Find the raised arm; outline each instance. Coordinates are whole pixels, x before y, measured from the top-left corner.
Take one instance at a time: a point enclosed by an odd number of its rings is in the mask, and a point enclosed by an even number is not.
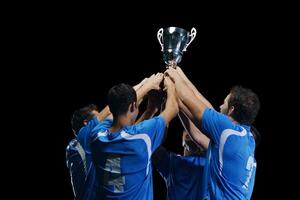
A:
[[[137,91],[143,86],[148,79],[147,77],[145,78],[139,83],[134,86],[133,87],[134,90]]]
[[[154,90],[159,90],[160,88],[160,86],[159,86],[163,79],[163,74],[161,73],[156,73],[158,74],[154,74],[150,77],[145,80],[144,78],[143,82],[144,81],[143,83],[136,92],[137,94],[137,105],[139,106],[142,101],[149,91]]]
[[[179,101],[179,106],[180,110],[179,114],[179,118],[184,128],[190,136],[195,143],[199,145],[205,149],[207,149],[210,141],[208,137],[202,133],[188,117],[187,114],[185,114],[184,110],[187,111],[187,108],[182,109],[183,103],[180,102],[180,99]]]
[[[191,112],[192,116],[191,120],[195,122],[196,121],[201,122],[204,111],[207,107],[207,105],[195,95],[193,91],[185,82],[179,74],[174,68],[169,68],[166,72],[174,81],[177,94],[179,98],[182,102],[188,109]]]
[[[210,103],[197,89],[194,85],[187,77],[180,67],[178,67],[177,65],[176,70],[180,76],[185,82],[188,87],[190,87],[199,100],[200,100],[208,107],[214,109],[212,105]]]
[[[164,110],[163,111],[160,115],[163,117],[166,123],[167,126],[171,120],[177,115],[179,111],[175,86],[171,79],[167,76],[165,76],[164,79],[164,85],[166,88],[167,94],[167,98]]]
[[[141,116],[136,122],[136,124],[142,121],[152,118],[159,110],[161,106],[162,102],[162,96],[161,91],[157,91],[153,90],[149,92],[147,96],[148,96],[148,102],[147,107],[145,111]]]
[[[97,119],[100,121],[102,121],[108,117],[111,117],[112,119],[112,115],[110,111],[108,106],[106,106],[103,110],[98,113],[100,114],[97,114]]]
[[[105,108],[98,113],[96,114],[97,118],[99,121],[103,121],[105,119],[109,117],[110,118],[112,118],[112,115],[110,111],[108,106],[105,107]],[[148,78],[146,78],[141,81],[141,82],[134,86],[133,87],[136,92],[144,85]]]

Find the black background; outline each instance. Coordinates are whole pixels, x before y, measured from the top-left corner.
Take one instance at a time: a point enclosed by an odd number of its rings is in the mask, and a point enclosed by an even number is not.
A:
[[[134,14],[127,12],[103,13],[103,8],[98,11],[93,11],[65,8],[47,12],[46,17],[42,10],[28,19],[19,19],[25,28],[19,28],[25,33],[19,39],[22,43],[20,51],[27,54],[21,57],[28,66],[19,70],[19,74],[26,73],[20,85],[28,93],[17,101],[27,106],[22,110],[30,121],[21,127],[30,137],[30,143],[27,147],[30,157],[21,162],[23,166],[21,173],[26,186],[28,181],[35,184],[25,191],[31,196],[68,199],[72,199],[72,192],[69,175],[65,163],[65,149],[68,143],[73,137],[70,125],[70,117],[74,110],[88,103],[96,103],[101,110],[106,104],[106,92],[115,84],[124,82],[133,85],[152,74],[165,71],[159,44],[156,37],[157,31],[162,27],[176,26],[189,30],[194,26],[197,30],[197,35],[183,56],[181,67],[203,95],[218,109],[232,86],[237,84],[253,89],[261,99],[261,109],[255,124],[262,136],[262,142],[255,152],[258,165],[253,199],[261,199],[279,194],[290,195],[283,190],[290,185],[284,180],[288,177],[286,172],[291,161],[288,153],[293,147],[289,142],[283,121],[286,117],[283,111],[290,102],[285,99],[291,99],[290,86],[295,85],[294,79],[289,75],[291,66],[289,57],[293,54],[290,50],[291,41],[289,32],[291,27],[287,17],[283,18],[283,14],[266,10],[235,14],[227,12],[221,13],[215,12],[205,15],[198,12],[185,13],[177,12],[166,13],[154,11],[149,15],[141,10]],[[168,138],[164,145],[171,151],[182,154],[181,139],[181,126],[177,118],[172,123]],[[165,191],[164,183],[154,170],[154,199],[164,199]],[[22,135],[21,146],[26,146],[27,136]],[[18,152],[18,157],[22,157],[23,153]]]

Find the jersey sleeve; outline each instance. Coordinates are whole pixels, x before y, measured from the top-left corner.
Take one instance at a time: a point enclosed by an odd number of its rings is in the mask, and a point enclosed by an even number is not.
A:
[[[112,123],[113,123],[113,119],[112,119],[108,117],[98,123],[91,131],[90,138],[89,136],[89,141],[90,143],[94,141],[97,137],[97,133],[105,128],[111,127]]]
[[[102,125],[100,126],[107,126],[111,125],[113,121],[112,119],[108,117],[101,121],[98,120],[97,117],[93,117],[88,123],[86,126],[86,130],[87,129],[90,131],[92,131],[94,128],[100,124]]]
[[[95,117],[94,117],[86,124],[88,125],[83,126],[78,133],[76,137],[81,146],[82,146],[84,150],[89,152],[90,141],[91,133],[92,135],[92,130],[102,122],[99,122],[97,118]]]
[[[151,150],[153,152],[159,147],[162,142],[166,125],[164,118],[160,116],[158,116],[151,119],[147,120],[146,120],[136,125],[136,132],[141,133],[147,134],[150,138],[152,146]]]
[[[72,164],[71,165],[72,161],[72,157],[73,158],[74,156],[75,158],[78,153],[77,148],[76,150],[76,145],[77,141],[78,140],[74,139],[72,140],[71,140],[66,149],[66,164],[69,169],[71,168]]]
[[[66,149],[66,161],[67,167],[68,167],[71,174],[76,173],[81,174],[79,173],[84,174],[85,166],[85,161],[83,158],[84,151],[79,143],[76,139],[73,139],[69,144]]]
[[[231,129],[235,126],[233,124],[227,116],[212,109],[208,108],[206,108],[203,114],[201,123],[202,131],[210,137],[210,138],[213,142],[218,144],[222,132],[226,129]]]
[[[106,118],[102,121],[100,123],[105,126],[109,126],[113,123],[113,119],[112,119],[108,117]]]

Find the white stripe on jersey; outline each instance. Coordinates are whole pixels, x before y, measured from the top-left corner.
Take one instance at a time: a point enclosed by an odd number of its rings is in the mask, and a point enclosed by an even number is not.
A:
[[[150,137],[146,134],[137,134],[133,135],[129,134],[124,131],[121,131],[120,134],[121,137],[127,140],[129,140],[142,139],[145,143],[147,147],[148,157],[147,167],[146,171],[146,175],[148,175],[150,162],[152,152],[151,147],[151,141]],[[104,137],[108,135],[108,134],[107,130],[106,132],[98,132],[97,135],[92,142],[93,142],[99,138],[104,136]]]
[[[147,176],[149,171],[150,160],[152,152],[151,147],[151,141],[150,137],[146,134],[137,134],[133,135],[129,134],[124,131],[121,131],[121,137],[122,137],[127,140],[129,140],[142,139],[145,143],[147,147],[148,155],[148,160],[146,174]]]
[[[97,137],[107,136],[108,134],[108,132],[106,131],[104,132],[98,132],[96,137],[93,137],[95,138],[91,141],[93,142],[97,140],[99,138]]]
[[[242,127],[243,130],[241,132],[231,129],[225,129],[221,134],[220,140],[219,153],[219,159],[220,167],[219,174],[222,175],[221,172],[222,174],[223,162],[223,154],[224,146],[228,137],[232,135],[242,136],[240,137],[242,137],[247,135],[247,131]]]

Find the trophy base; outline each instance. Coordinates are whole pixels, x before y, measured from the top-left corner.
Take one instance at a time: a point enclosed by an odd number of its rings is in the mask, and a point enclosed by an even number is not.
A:
[[[163,55],[163,57],[165,64],[170,65],[174,65],[174,64],[176,65],[181,62],[182,54],[181,52],[169,51],[171,52],[167,51],[169,52],[164,52]]]

